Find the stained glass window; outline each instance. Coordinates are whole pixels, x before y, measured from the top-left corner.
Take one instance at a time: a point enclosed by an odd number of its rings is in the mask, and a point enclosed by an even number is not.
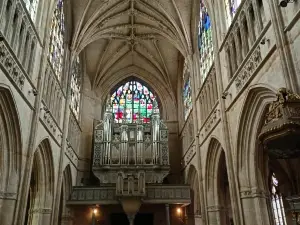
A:
[[[71,104],[70,102],[71,109],[78,120],[79,117],[80,98],[81,96],[80,92],[81,90],[81,79],[80,60],[78,56],[73,63],[72,67],[71,82]]]
[[[130,81],[125,83],[125,84],[121,86],[112,94],[111,99],[113,109],[114,119],[115,123],[122,123],[124,119],[128,123],[135,123],[139,121],[145,123],[149,123],[151,118],[153,107],[153,102],[155,99],[154,95],[147,87],[136,81]]]
[[[185,119],[186,120],[189,115],[190,112],[192,108],[192,104],[191,89],[190,77],[188,76],[189,77],[184,77],[184,80],[183,95],[184,111],[184,115]]]
[[[241,0],[225,0],[225,8],[226,14],[227,26],[231,26],[230,25],[234,16],[235,15],[238,8],[241,2]]]
[[[278,189],[278,185],[279,183],[274,173],[272,175],[271,185],[272,203],[273,213],[275,225],[286,225],[286,221],[284,209],[283,204],[282,197]]]
[[[198,46],[200,54],[200,72],[202,79],[203,80],[204,80],[212,65],[214,56],[213,53],[212,33],[211,22],[210,18],[208,14],[207,9],[203,3],[203,1],[200,1],[200,18],[198,28]]]
[[[63,0],[58,0],[57,3],[52,20],[51,27],[50,39],[48,57],[51,64],[58,79],[60,79],[62,71],[63,61],[64,51],[64,47],[63,45],[65,28],[64,23],[63,2]]]
[[[35,22],[37,10],[38,5],[39,1],[40,0],[23,0],[25,4],[29,14],[30,14],[30,16],[33,22]]]

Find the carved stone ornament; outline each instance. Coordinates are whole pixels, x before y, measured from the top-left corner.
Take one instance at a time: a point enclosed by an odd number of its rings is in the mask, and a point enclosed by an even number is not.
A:
[[[300,155],[300,95],[293,93],[285,88],[279,88],[277,95],[277,99],[271,103],[266,114],[265,119],[265,123],[263,127],[259,136],[260,141],[263,143],[264,147],[268,152],[270,157],[279,159],[299,157]]]

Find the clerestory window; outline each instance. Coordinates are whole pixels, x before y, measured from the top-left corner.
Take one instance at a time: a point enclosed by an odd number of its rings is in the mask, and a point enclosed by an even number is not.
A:
[[[212,34],[211,22],[207,9],[204,4],[202,0],[200,2],[200,16],[198,28],[198,46],[200,54],[200,73],[202,80],[203,81],[206,77],[213,63],[214,57],[213,51]]]
[[[60,80],[62,72],[63,65],[64,47],[64,38],[65,28],[64,19],[63,4],[63,0],[58,0],[57,3],[52,20],[50,34],[50,41],[49,46],[48,57],[56,76]]]
[[[23,0],[27,9],[28,12],[33,22],[35,22],[37,11],[39,0]]]
[[[78,121],[79,118],[80,103],[81,93],[81,73],[80,60],[79,56],[77,56],[72,65],[71,78],[71,100],[70,105],[71,109],[75,116]]]

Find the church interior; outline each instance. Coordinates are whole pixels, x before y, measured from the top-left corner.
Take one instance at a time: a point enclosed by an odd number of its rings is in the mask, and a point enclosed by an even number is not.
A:
[[[0,225],[300,225],[300,14],[300,0],[0,0]]]

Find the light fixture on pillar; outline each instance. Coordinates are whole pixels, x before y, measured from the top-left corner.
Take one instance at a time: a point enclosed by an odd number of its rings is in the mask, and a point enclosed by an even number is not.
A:
[[[96,225],[96,216],[98,213],[98,209],[97,205],[93,207],[92,210],[92,225]]]
[[[283,8],[287,7],[288,2],[289,3],[293,3],[295,1],[293,0],[280,0],[279,4],[281,8],[282,6]]]
[[[185,221],[182,208],[180,207],[179,206],[176,210],[176,214],[180,222],[184,225],[185,225]]]

